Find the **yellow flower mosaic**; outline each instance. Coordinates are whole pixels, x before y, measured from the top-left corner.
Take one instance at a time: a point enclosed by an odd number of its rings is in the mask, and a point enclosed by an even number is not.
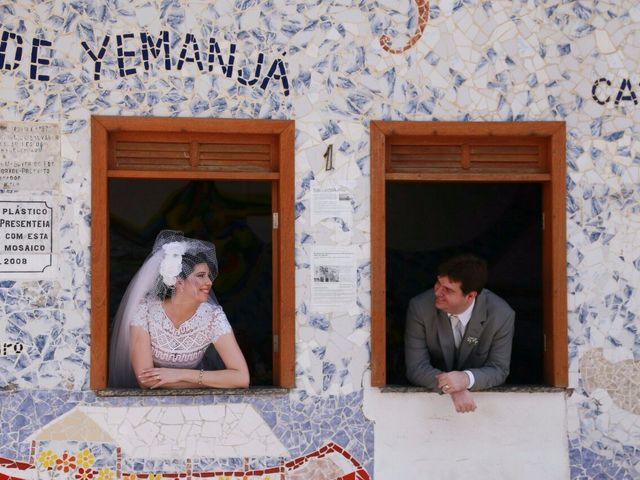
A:
[[[53,451],[49,449],[50,450],[45,450],[40,453],[38,460],[44,469],[48,469],[52,467],[55,463],[58,457]]]
[[[85,467],[83,468],[88,468],[94,464],[95,458],[90,449],[86,448],[81,451],[77,453],[76,457],[78,466]]]
[[[113,480],[115,475],[113,471],[108,467],[103,467],[99,472],[97,478],[97,480]]]

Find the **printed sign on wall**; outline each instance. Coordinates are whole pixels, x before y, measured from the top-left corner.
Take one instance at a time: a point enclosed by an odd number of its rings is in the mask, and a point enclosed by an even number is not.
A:
[[[39,279],[51,277],[54,273],[56,239],[54,233],[53,191],[59,187],[61,158],[59,125],[55,124],[31,122],[0,122],[0,191],[4,192],[0,197],[0,279]]]
[[[11,279],[28,277],[34,279],[51,276],[54,258],[53,245],[53,211],[51,199],[25,200],[10,199],[3,196],[0,200],[0,278]]]
[[[6,190],[23,191],[28,190],[45,191],[57,189],[60,176],[60,140],[58,124],[53,124],[30,122],[0,122],[0,190]]]

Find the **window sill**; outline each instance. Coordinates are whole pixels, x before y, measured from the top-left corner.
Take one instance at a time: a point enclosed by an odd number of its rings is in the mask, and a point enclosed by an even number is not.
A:
[[[103,389],[94,391],[95,395],[99,397],[164,397],[187,396],[240,395],[251,396],[274,395],[285,395],[289,393],[290,389],[280,387],[268,386],[257,386],[244,389],[240,388],[235,389],[229,388],[220,389],[216,388],[192,389]]]
[[[559,393],[564,393],[568,396],[571,396],[573,392],[573,388],[561,387],[556,387],[544,385],[501,385],[503,386],[494,387],[490,389],[475,391],[472,393]],[[382,393],[435,393],[440,394],[440,392],[433,391],[424,387],[405,385],[386,385],[379,388]]]

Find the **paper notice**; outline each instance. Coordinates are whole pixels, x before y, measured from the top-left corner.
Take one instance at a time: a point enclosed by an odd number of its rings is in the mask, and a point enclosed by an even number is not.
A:
[[[310,204],[311,214],[311,223],[315,224],[327,218],[339,218],[347,225],[351,225],[353,216],[352,195],[347,189],[338,187],[322,189],[313,187],[311,191],[311,200]]]
[[[315,311],[348,311],[356,305],[357,281],[357,271],[355,251],[354,247],[348,246],[344,247],[332,246],[314,246],[311,256],[312,289],[311,309]]]

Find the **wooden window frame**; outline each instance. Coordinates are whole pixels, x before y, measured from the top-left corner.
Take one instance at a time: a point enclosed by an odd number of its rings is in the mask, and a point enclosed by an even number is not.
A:
[[[543,264],[543,331],[544,335],[543,376],[546,385],[566,388],[568,381],[567,288],[566,283],[566,128],[564,122],[416,122],[370,121],[371,160],[371,308],[372,312],[371,381],[373,386],[386,386],[386,211],[386,181],[443,182],[532,182],[542,184],[542,207],[544,216],[542,236]],[[469,145],[478,142],[498,144],[506,142],[540,144],[542,160],[538,165],[505,165],[499,168],[486,168],[474,166],[469,160]],[[462,157],[459,165],[434,166],[419,160],[400,168],[389,160],[392,145],[447,144],[456,140],[461,147]]]
[[[277,223],[273,229],[273,371],[274,385],[287,388],[295,388],[294,220],[294,120],[256,120],[91,116],[92,178],[91,287],[91,349],[90,388],[98,390],[107,388],[108,370],[108,325],[109,251],[108,182],[109,178],[221,180],[266,180],[272,183],[272,210]],[[135,139],[163,138],[220,139],[232,138],[234,144],[255,144],[257,136],[271,138],[270,165],[253,165],[249,162],[223,160],[220,165],[198,167],[191,159],[191,165],[173,167],[165,165],[155,170],[152,165],[119,167],[114,165],[112,147],[116,136]]]

